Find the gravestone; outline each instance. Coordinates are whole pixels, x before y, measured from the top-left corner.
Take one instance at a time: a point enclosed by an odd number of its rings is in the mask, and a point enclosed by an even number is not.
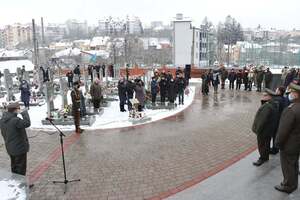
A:
[[[68,104],[68,97],[67,99],[68,91],[68,82],[66,80],[61,77],[60,78],[60,94],[62,97],[62,105],[61,109],[64,109]]]
[[[51,82],[46,82],[45,85],[46,85],[45,90],[45,94],[47,106],[47,117],[51,118],[51,112],[54,111],[54,102],[53,104],[54,96],[54,90],[53,83]]]
[[[4,77],[5,87],[7,91],[7,101],[9,101],[13,100],[13,90],[12,92],[13,86],[13,81],[12,76],[7,68],[6,70],[5,68],[4,73]]]
[[[100,70],[100,80],[102,83],[103,79],[103,72],[101,68]]]
[[[86,93],[88,90],[88,74],[85,69],[85,65],[83,71],[83,76],[85,89]]]
[[[108,71],[108,67],[106,67],[105,70],[105,76],[106,86],[108,86],[109,85],[108,80],[108,76],[109,72]]]
[[[93,69],[93,75],[92,73],[93,79],[94,81],[97,77],[97,74],[95,69]]]
[[[30,83],[29,72],[27,71],[26,70],[23,74],[23,80],[25,80],[29,83]]]
[[[16,71],[17,77],[20,82],[22,81],[22,73],[21,68],[18,67]]]

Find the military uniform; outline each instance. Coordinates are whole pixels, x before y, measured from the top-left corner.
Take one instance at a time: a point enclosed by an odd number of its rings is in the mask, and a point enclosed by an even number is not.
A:
[[[280,121],[276,139],[275,144],[279,147],[280,151],[280,156],[282,171],[284,179],[281,185],[275,186],[275,189],[284,192],[290,193],[297,189],[298,185],[299,160],[300,146],[300,102],[298,98],[297,102],[293,103],[283,111]],[[290,87],[300,93],[300,86],[291,83]]]
[[[81,98],[80,91],[75,88],[74,89],[71,93],[72,105],[72,113],[74,118],[74,122],[76,131],[76,133],[81,133],[82,131],[82,129],[80,129],[80,103]],[[74,86],[77,87],[77,86],[78,85]]]
[[[270,146],[271,137],[273,136],[276,131],[279,115],[279,106],[277,102],[273,100],[269,100],[261,105],[261,106],[257,112],[253,123],[252,130],[257,136],[258,152],[259,150],[260,157],[257,162],[253,163],[254,165],[258,166],[269,160]],[[275,94],[269,90],[265,91],[272,96],[273,95]]]

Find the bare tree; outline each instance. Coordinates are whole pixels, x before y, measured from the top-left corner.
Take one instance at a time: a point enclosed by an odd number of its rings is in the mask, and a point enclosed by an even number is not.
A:
[[[229,54],[231,47],[237,43],[237,41],[243,41],[244,39],[242,28],[240,24],[233,18],[229,15],[226,18],[224,23],[219,23],[218,28],[217,34],[218,44],[219,48],[224,45],[224,44],[228,46],[227,51],[227,65],[229,65],[230,61],[230,54]]]

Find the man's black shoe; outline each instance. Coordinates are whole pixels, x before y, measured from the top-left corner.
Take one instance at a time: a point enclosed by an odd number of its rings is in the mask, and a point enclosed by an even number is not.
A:
[[[260,166],[267,161],[269,160],[265,160],[259,159],[255,162],[253,162],[253,165],[256,166]]]
[[[290,194],[291,193],[297,189],[298,188],[289,188],[286,186],[280,185],[276,185],[274,188],[279,191],[282,192]]]
[[[270,154],[275,155],[280,151],[278,149],[273,147],[270,151]]]

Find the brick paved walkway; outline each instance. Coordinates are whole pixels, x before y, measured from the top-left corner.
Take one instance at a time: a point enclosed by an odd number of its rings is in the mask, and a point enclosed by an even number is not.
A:
[[[67,133],[69,141],[66,152],[66,162],[69,179],[80,178],[82,182],[69,184],[67,194],[63,195],[63,186],[54,184],[50,181],[62,178],[62,169],[58,146],[59,138],[55,135],[49,135],[38,132],[31,131],[30,135],[39,134],[35,137],[30,139],[31,147],[29,158],[28,170],[31,178],[34,182],[35,186],[30,195],[30,199],[36,200],[69,199],[105,199],[122,199],[127,200],[160,199],[168,196],[198,182],[222,169],[226,164],[230,164],[242,155],[251,151],[255,145],[255,137],[250,129],[253,118],[259,104],[259,97],[255,91],[251,93],[242,91],[238,92],[225,90],[216,95],[212,94],[207,97],[197,94],[194,102],[189,108],[177,115],[160,121],[145,125],[131,128],[102,131],[87,131],[78,138],[71,133]],[[9,168],[9,160],[4,149],[0,153],[0,166]]]

